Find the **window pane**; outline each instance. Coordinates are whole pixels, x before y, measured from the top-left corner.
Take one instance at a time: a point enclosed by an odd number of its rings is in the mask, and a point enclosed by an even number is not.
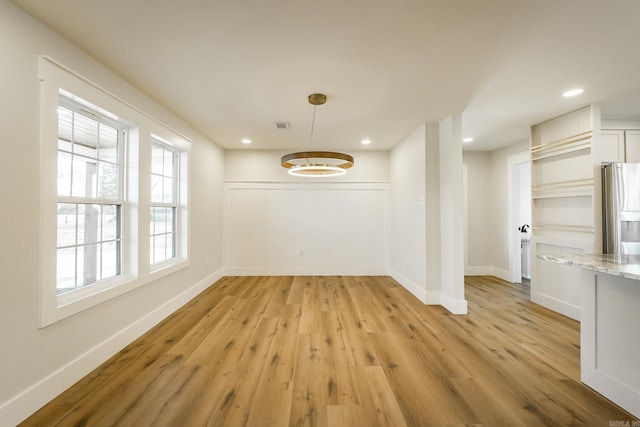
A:
[[[156,208],[152,207],[150,209],[149,223],[150,231],[150,235],[154,235],[155,233],[155,209]]]
[[[72,152],[72,144],[66,140],[60,139],[58,141],[58,150],[61,150],[70,153]]]
[[[154,252],[155,256],[154,263],[158,263],[167,259],[166,254],[166,235],[159,235],[154,237]]]
[[[62,152],[58,152],[57,175],[57,194],[60,196],[71,196],[71,181],[72,161],[72,157],[70,154]]]
[[[69,204],[59,203],[57,211],[57,246],[59,247],[73,245],[76,243],[76,204]]]
[[[83,110],[92,108],[91,104],[83,102],[77,105],[75,101],[64,96],[58,111],[58,164],[57,183],[59,196],[77,198],[96,198],[115,201],[121,199],[120,129]],[[88,285],[120,274],[121,252],[121,206],[117,204],[85,203],[58,203],[57,222],[57,241],[59,246],[57,263],[58,292]]]
[[[78,206],[78,237],[78,244],[94,243],[97,242],[100,236],[99,229],[100,205],[80,204]]]
[[[74,143],[74,154],[79,155],[93,159],[97,158],[97,149],[94,148],[96,147],[89,147],[85,145],[76,143],[75,145]],[[95,145],[95,141],[93,144]]]
[[[156,219],[155,228],[155,233],[156,235],[163,234],[166,232],[166,215],[165,208],[159,207],[155,210]]]
[[[75,287],[75,248],[69,248],[65,249],[57,249],[57,292],[59,293],[71,290]]]
[[[108,242],[101,244],[100,241],[119,239],[119,213],[120,209],[118,205],[78,204],[62,204],[58,204],[58,236],[59,244],[75,244],[80,246],[58,250],[58,287],[68,290],[70,283],[75,286],[85,286],[120,274],[120,240]],[[78,240],[76,244],[74,235],[76,229],[73,223],[77,219]],[[78,215],[66,214],[72,212],[77,208]]]
[[[113,146],[115,147],[108,147],[102,148],[99,150],[99,154],[100,160],[115,164],[119,163],[117,146]]]
[[[77,285],[84,286],[97,282],[98,264],[98,245],[96,244],[89,245],[78,247],[77,267],[78,266],[77,272],[79,284]]]
[[[164,208],[165,220],[165,233],[169,233],[173,231],[173,208],[169,207],[168,208]]]
[[[79,197],[96,197],[96,182],[97,166],[95,161],[76,156],[73,156],[73,167],[72,196]]]
[[[110,242],[102,244],[101,263],[101,275],[100,279],[102,280],[117,276],[119,273],[119,248],[120,242]]]
[[[115,205],[102,205],[102,241],[114,240],[119,237],[118,216],[117,218],[118,207]]]
[[[118,130],[112,127],[104,124],[100,124],[99,135],[99,156],[100,160],[108,161],[114,163],[118,163]]]
[[[164,149],[156,144],[152,145],[152,149],[151,170],[152,174],[163,175],[164,155]]]
[[[151,175],[151,202],[162,202],[163,198],[163,190],[162,188],[163,178],[157,175]]]
[[[165,233],[166,228],[165,227],[165,219],[166,215],[163,208],[157,207],[155,208],[151,208],[151,219],[150,230],[153,235],[162,234],[160,233]]]
[[[166,203],[173,203],[175,199],[174,198],[174,190],[173,179],[171,178],[165,178],[167,177],[163,178],[164,183],[163,184],[163,202]]]
[[[151,263],[154,264],[175,257],[175,241],[176,237],[175,230],[175,208],[171,207],[153,207],[151,210],[151,231],[152,235],[150,238],[150,255]]]
[[[94,158],[97,158],[98,125],[97,121],[83,115],[75,113],[74,116],[74,131],[73,135],[74,143],[74,153]]]
[[[116,165],[109,163],[100,162],[98,166],[98,198],[116,200],[118,197],[118,170]]]
[[[164,176],[171,177],[175,176],[174,175],[174,157],[175,159],[174,153],[168,150],[165,150],[164,157]]]
[[[176,257],[176,218],[178,193],[177,170],[178,155],[174,151],[160,143],[153,144],[152,151],[151,196],[151,203],[157,205],[151,208],[150,221],[150,260],[152,264],[158,263]],[[158,204],[171,205],[173,206],[157,206]]]
[[[165,213],[166,211],[166,229],[165,227],[166,232],[170,233],[175,231],[174,210],[174,208],[166,208]]]
[[[58,148],[66,151],[71,152],[71,140],[72,118],[72,112],[68,108],[62,107],[58,107]]]
[[[58,150],[61,150],[66,152],[71,153],[72,149],[71,143],[61,139],[59,139],[58,142]]]

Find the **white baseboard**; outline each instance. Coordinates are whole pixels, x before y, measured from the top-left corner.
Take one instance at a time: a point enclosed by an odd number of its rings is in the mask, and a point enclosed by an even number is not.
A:
[[[0,404],[0,427],[15,426],[107,360],[112,356],[149,330],[206,289],[213,283],[223,277],[224,270],[219,270],[189,288],[112,336],[49,375],[9,400]]]
[[[465,268],[465,276],[494,276],[506,281],[511,282],[511,278],[510,274],[508,270],[504,270],[493,266],[469,266]]]
[[[425,294],[425,298],[423,302],[428,305],[442,305],[442,297],[440,292],[429,291],[425,291],[424,294]]]
[[[425,290],[412,280],[400,273],[393,271],[390,275],[392,278],[410,292],[417,298],[425,304],[430,305],[442,305],[442,296],[440,292],[430,291]]]
[[[484,276],[493,275],[493,269],[495,269],[491,266],[466,266],[464,274],[467,276]]]
[[[558,299],[538,292],[536,292],[532,288],[531,295],[531,301],[550,309],[575,320],[580,321],[580,308]]]
[[[512,282],[510,272],[507,270],[500,269],[495,267],[492,267],[492,271],[491,275],[492,275],[506,281],[511,283]]]
[[[427,291],[421,287],[416,283],[407,277],[400,273],[396,271],[391,271],[390,276],[422,302],[426,304],[439,304],[439,302],[427,302],[428,300],[433,299],[434,295],[428,295]]]
[[[442,296],[442,306],[449,310],[453,314],[459,315],[463,315],[468,314],[468,310],[467,301],[463,299],[454,299]]]

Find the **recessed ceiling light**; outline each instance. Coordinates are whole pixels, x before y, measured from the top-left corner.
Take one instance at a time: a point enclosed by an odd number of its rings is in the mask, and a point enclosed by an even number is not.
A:
[[[372,142],[368,139],[364,139],[360,142],[364,145],[368,145]]]
[[[584,91],[584,89],[580,88],[574,88],[576,89],[569,90],[563,93],[562,97],[571,97],[576,96],[583,93]]]
[[[240,141],[244,144],[250,144],[251,142],[251,140],[247,138],[245,138]]]
[[[473,141],[474,139],[471,137],[466,137],[465,139],[464,137],[462,141],[465,143],[469,143]]]

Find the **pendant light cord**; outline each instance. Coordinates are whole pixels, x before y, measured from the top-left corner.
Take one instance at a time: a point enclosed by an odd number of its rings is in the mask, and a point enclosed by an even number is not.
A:
[[[314,104],[313,110],[312,121],[310,135],[308,147],[309,151],[311,148],[314,131],[315,124],[316,110],[317,106],[315,105]]]

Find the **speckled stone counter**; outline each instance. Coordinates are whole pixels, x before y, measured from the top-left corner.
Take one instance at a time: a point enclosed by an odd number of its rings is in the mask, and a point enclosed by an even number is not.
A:
[[[580,254],[564,253],[562,254],[538,254],[537,258],[562,264],[575,266],[600,273],[605,273],[611,275],[640,281],[640,255],[617,255],[595,254]]]

